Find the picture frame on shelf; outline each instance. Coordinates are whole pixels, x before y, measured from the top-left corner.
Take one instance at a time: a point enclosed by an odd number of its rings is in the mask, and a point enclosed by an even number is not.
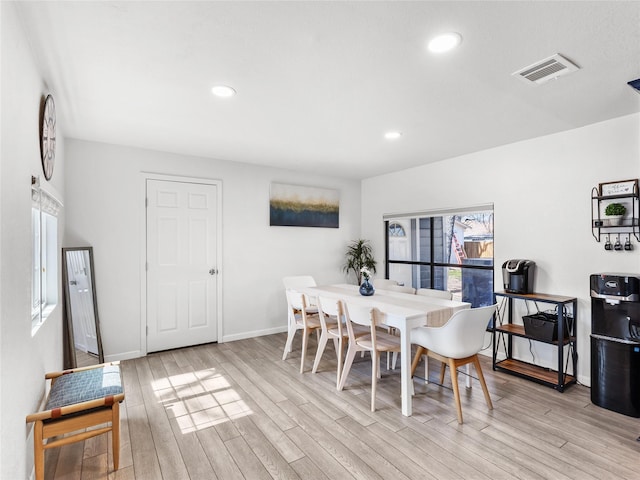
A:
[[[599,183],[599,195],[602,197],[616,196],[623,195],[631,195],[638,192],[638,179],[631,179],[627,180]]]

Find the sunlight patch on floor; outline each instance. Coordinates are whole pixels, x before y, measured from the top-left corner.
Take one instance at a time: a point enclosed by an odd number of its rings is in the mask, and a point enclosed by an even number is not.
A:
[[[232,387],[225,377],[214,368],[176,375],[152,381],[152,387],[159,402],[163,405],[170,419],[174,419],[183,434],[205,429],[237,418],[249,415],[253,413],[238,393]]]

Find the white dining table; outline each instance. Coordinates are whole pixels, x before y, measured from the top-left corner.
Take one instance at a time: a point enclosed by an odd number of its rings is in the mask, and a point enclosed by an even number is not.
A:
[[[411,416],[412,412],[411,355],[410,330],[414,328],[425,325],[437,327],[444,325],[455,311],[470,308],[470,303],[377,289],[373,296],[361,296],[358,285],[338,284],[332,285],[300,288],[296,290],[313,298],[320,296],[338,299],[351,303],[378,309],[383,315],[383,323],[388,326],[396,328],[400,333],[401,351],[401,399],[402,415]]]

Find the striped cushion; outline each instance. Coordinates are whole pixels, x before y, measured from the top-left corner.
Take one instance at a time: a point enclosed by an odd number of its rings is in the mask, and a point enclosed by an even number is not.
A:
[[[119,394],[123,392],[120,373],[120,369],[118,365],[110,365],[102,368],[98,368],[65,374],[57,378],[52,387],[45,409],[49,410],[96,399],[102,398],[106,396]]]

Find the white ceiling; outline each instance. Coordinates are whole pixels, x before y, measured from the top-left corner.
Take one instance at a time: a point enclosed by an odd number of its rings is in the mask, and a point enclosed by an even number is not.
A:
[[[640,77],[640,1],[417,2],[215,2],[211,1],[105,2],[19,2],[17,8],[49,89],[54,94],[60,123],[69,137],[352,178],[368,177],[581,126],[640,111],[640,95],[625,83]],[[559,52],[582,69],[542,85],[529,85],[511,76],[513,72]],[[437,57],[426,50],[426,42],[435,34],[449,31],[461,32],[464,41],[456,51]],[[233,86],[239,92],[233,99],[216,99],[210,93],[211,86],[221,83]],[[402,139],[390,142],[382,137],[390,129],[402,130]]]

